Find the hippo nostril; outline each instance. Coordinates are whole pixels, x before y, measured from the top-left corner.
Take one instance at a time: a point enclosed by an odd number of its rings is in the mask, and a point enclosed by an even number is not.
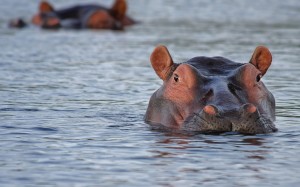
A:
[[[209,98],[213,96],[214,94],[212,89],[211,89],[202,97],[201,102],[206,102]]]
[[[217,107],[216,107],[212,105],[208,105],[204,107],[203,110],[205,113],[212,115],[216,115],[218,112],[218,111]]]
[[[241,108],[241,110],[247,113],[251,114],[257,111],[257,107],[250,103],[246,103],[248,104],[244,104]]]
[[[230,83],[229,85],[228,83],[228,88],[231,93],[235,93],[236,90],[234,85]]]

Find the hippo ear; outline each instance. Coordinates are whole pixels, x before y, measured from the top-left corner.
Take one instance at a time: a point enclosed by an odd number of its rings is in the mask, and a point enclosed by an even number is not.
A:
[[[111,15],[116,19],[118,20],[122,20],[125,17],[127,9],[127,5],[126,0],[115,0],[115,1],[111,9],[110,10]]]
[[[150,59],[152,66],[156,73],[162,80],[166,80],[173,64],[174,64],[171,56],[168,50],[165,46],[161,45],[160,45],[156,47],[152,53]]]
[[[261,71],[262,75],[264,75],[267,71],[269,67],[270,66],[272,61],[272,57],[271,53],[268,48],[267,48],[263,46],[258,46],[255,50],[251,58],[250,63],[254,65],[257,69]]]
[[[54,9],[52,5],[46,1],[41,1],[39,7],[39,12],[41,13],[45,13],[54,11]]]

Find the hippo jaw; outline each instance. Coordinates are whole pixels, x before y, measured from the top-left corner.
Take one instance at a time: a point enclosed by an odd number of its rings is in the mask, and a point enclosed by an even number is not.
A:
[[[235,132],[245,134],[261,134],[274,132],[278,131],[273,122],[270,118],[265,115],[261,114],[253,104],[244,104],[239,110],[235,111],[227,112],[226,114],[219,111],[216,107],[212,105],[208,105],[203,108],[200,113],[195,113],[186,120],[183,124],[181,129],[184,131],[193,132],[210,133],[214,133]]]

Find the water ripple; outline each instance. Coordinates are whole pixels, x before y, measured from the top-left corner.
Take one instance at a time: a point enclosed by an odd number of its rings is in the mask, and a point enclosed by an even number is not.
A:
[[[37,1],[4,0],[0,8],[0,99],[0,167],[0,182],[2,186],[160,186],[297,186],[299,182],[300,126],[299,74],[300,34],[299,17],[300,4],[298,0],[277,1],[271,2],[260,0],[254,2],[234,0],[228,1],[190,0],[162,1],[128,0],[129,14],[141,21],[140,25],[129,28],[124,32],[96,31],[76,31],[68,30],[46,31],[32,27],[21,30],[8,29],[6,24],[10,18],[21,17],[28,21],[37,8]],[[175,62],[182,62],[195,56],[224,56],[238,62],[248,62],[256,45],[267,45],[273,54],[273,64],[262,79],[276,98],[276,111],[278,132],[273,134],[249,136],[233,133],[226,133],[217,135],[199,134],[186,135],[163,131],[154,131],[142,121],[150,96],[162,83],[153,70],[149,61],[149,57],[154,47],[159,44],[167,45]],[[78,0],[52,1],[55,7],[83,2]],[[107,1],[105,5],[110,5],[113,1]]]

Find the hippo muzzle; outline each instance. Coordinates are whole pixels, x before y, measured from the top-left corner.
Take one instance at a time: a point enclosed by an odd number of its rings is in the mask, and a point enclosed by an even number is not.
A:
[[[256,107],[252,104],[247,103],[240,107],[239,110],[224,112],[219,111],[217,107],[212,105],[208,105],[203,108],[199,113],[196,113],[188,119],[185,122],[182,129],[185,131],[191,132],[214,133],[233,132],[237,132],[245,134],[256,134],[276,132],[277,129],[271,120],[264,116],[260,114]]]

